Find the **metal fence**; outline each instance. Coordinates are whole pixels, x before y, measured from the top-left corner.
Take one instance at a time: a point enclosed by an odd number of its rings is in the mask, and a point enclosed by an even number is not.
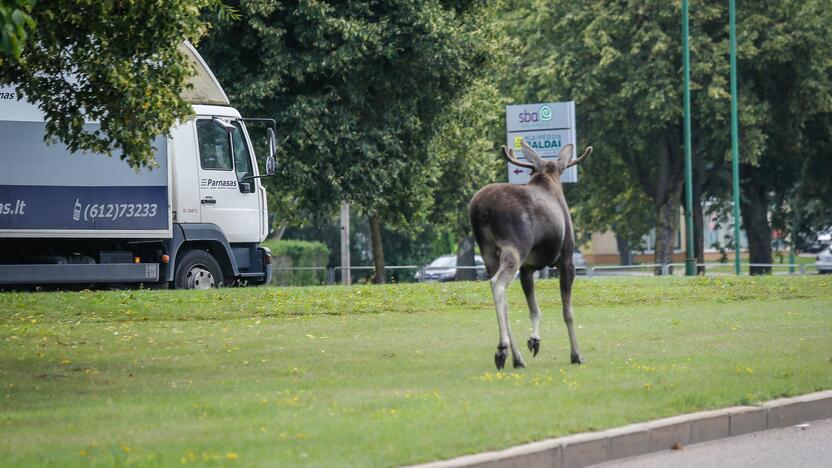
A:
[[[452,268],[409,265],[384,266],[387,283],[403,283],[449,281],[455,280],[455,270],[475,270],[475,281],[488,279],[483,266],[469,266]],[[612,277],[679,276],[685,275],[685,263],[652,264],[620,265],[601,265],[576,267],[576,272],[579,277],[593,278]],[[294,285],[324,285],[341,284],[343,276],[343,267],[282,267],[273,269],[273,284],[285,286]],[[748,275],[750,267],[770,268],[773,275],[806,275],[823,273],[813,264],[790,264],[786,263],[766,264],[750,264],[746,263],[741,265],[743,275]],[[734,276],[734,263],[699,263],[696,268],[702,276]],[[371,283],[375,272],[374,266],[353,266],[349,268],[352,284]],[[537,273],[536,277],[544,278],[555,277],[559,274],[556,268],[545,268]],[[440,275],[430,275],[434,272],[445,273]]]

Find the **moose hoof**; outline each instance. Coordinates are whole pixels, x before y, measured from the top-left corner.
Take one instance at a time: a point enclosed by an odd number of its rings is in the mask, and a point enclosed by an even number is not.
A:
[[[507,358],[507,353],[506,348],[498,347],[498,351],[495,355],[494,360],[495,358],[495,364],[498,371],[503,369],[505,365],[505,362]]]
[[[579,354],[572,354],[571,357],[571,363],[574,364],[583,364],[585,361],[583,357]]]
[[[527,342],[528,348],[533,354],[533,358],[534,356],[535,358],[539,351],[540,347],[540,339],[532,337]]]
[[[524,362],[521,360],[513,359],[513,367],[516,368],[524,368],[526,367]]]

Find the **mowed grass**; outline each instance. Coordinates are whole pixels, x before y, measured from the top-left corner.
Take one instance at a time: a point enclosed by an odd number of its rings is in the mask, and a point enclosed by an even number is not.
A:
[[[534,359],[526,352],[528,368],[497,373],[492,362],[497,342],[497,326],[488,283],[426,284],[338,287],[227,289],[214,292],[134,291],[0,294],[0,464],[8,466],[138,465],[391,466],[440,459],[583,431],[600,429],[681,413],[741,404],[832,388],[832,277],[797,277],[582,279],[575,283],[574,302],[578,338],[587,364],[570,366],[567,335],[562,321],[557,280],[537,281],[538,298],[543,310],[541,353]],[[515,338],[524,345],[529,333],[528,313],[518,283],[510,287],[510,316]]]

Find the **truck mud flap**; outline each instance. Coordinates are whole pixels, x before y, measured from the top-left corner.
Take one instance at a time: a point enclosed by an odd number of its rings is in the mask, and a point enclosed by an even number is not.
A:
[[[127,263],[123,264],[46,264],[24,265],[0,265],[0,284],[61,284],[84,283],[128,283],[157,282],[159,278],[159,265],[155,263]]]

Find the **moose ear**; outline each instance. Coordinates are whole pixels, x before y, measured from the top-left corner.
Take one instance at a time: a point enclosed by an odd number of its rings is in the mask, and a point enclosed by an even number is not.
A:
[[[568,144],[563,146],[560,151],[558,157],[559,167],[560,165],[563,169],[567,168],[570,161],[572,159],[574,146],[572,144]]]
[[[543,171],[544,162],[540,155],[530,146],[529,146],[524,139],[521,143],[521,149],[526,159],[532,163],[537,171]]]

